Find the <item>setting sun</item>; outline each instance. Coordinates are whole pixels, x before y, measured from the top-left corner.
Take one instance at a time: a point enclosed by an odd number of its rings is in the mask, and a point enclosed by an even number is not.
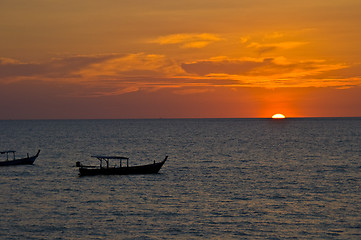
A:
[[[285,115],[281,114],[274,114],[272,117],[272,119],[284,119],[285,117]]]

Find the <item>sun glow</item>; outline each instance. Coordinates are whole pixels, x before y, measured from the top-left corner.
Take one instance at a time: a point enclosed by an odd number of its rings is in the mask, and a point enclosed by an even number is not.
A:
[[[272,119],[284,119],[285,117],[285,115],[281,114],[274,114],[272,117]]]

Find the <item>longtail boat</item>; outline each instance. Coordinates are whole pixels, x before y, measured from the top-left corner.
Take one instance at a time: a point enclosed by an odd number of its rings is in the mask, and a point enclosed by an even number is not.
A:
[[[27,154],[27,157],[23,158],[16,159],[15,154],[16,151],[10,150],[6,151],[1,151],[0,154],[5,155],[6,155],[6,160],[2,161],[0,161],[0,166],[20,165],[32,165],[38,156],[39,156],[40,150],[38,150],[37,154],[33,156],[29,156],[29,154]],[[11,155],[13,155],[13,156],[11,159]]]
[[[119,175],[142,174],[154,174],[158,173],[161,168],[166,161],[168,157],[167,155],[164,160],[160,162],[156,163],[155,160],[152,164],[133,166],[129,166],[129,158],[125,157],[115,156],[92,156],[90,157],[97,158],[100,162],[99,166],[90,166],[84,165],[80,162],[76,162],[76,167],[79,167],[79,176],[104,175]],[[110,166],[110,160],[115,160],[119,161],[119,165],[114,166]],[[126,164],[122,162],[126,160]]]

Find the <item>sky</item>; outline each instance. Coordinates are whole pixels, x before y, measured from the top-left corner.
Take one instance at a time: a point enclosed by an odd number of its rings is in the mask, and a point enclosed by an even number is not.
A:
[[[361,117],[361,0],[304,0],[300,1],[278,0],[186,0],[179,1],[157,0],[0,0],[0,119],[86,119],[151,118],[268,118],[277,112],[289,117]]]

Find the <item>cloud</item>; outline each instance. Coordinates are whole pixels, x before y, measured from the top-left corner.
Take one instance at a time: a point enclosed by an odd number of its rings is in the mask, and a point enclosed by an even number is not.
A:
[[[334,64],[321,60],[295,61],[291,61],[279,56],[278,58],[249,59],[235,59],[219,58],[206,60],[202,60],[189,63],[183,63],[182,68],[188,73],[204,79],[218,79],[217,84],[221,84],[225,79],[224,85],[233,86],[264,87],[266,88],[289,87],[326,87],[347,88],[357,86],[361,86],[361,77],[355,72],[358,67],[351,67],[345,64]],[[353,71],[352,75],[348,74]],[[228,80],[234,80],[231,82]]]
[[[173,91],[173,93],[180,95],[185,95],[196,94],[200,94],[208,92],[212,92],[215,90],[212,88],[206,88],[202,87],[194,88],[185,87],[178,90]]]
[[[0,58],[0,84],[36,81],[52,83],[59,85],[75,86],[71,91],[62,91],[72,96],[83,97],[93,97],[125,94],[138,91],[154,91],[166,88],[179,94],[188,94],[202,92],[208,87],[262,87],[266,88],[289,87],[303,87],[307,86],[347,88],[361,85],[359,66],[348,66],[344,64],[332,64],[321,60],[293,61],[283,57],[265,58],[236,58],[219,57],[189,62],[180,63],[163,55],[157,54],[136,53],[127,55],[117,54],[70,56],[62,58],[51,59],[45,62],[37,63],[27,63],[12,59]]]
[[[157,37],[159,38],[149,41],[152,43],[156,43],[162,45],[176,44],[181,46],[183,48],[202,48],[214,42],[216,42],[222,40],[218,35],[206,33],[201,33],[203,34],[173,34],[165,36]]]
[[[23,62],[13,59],[0,59],[0,79],[15,79],[19,77],[30,77],[28,78],[37,77],[47,77],[52,78],[61,77],[63,78],[74,77],[74,72],[87,67],[87,66],[104,61],[110,58],[114,58],[114,55],[82,55],[78,56],[73,56],[61,58],[55,58],[45,62],[37,63],[27,63]]]
[[[237,75],[241,75],[248,74],[252,70],[258,67],[263,66],[269,63],[270,59],[266,59],[258,61],[256,60],[241,60],[233,59],[235,60],[229,59],[230,60],[224,59],[226,60],[208,60],[198,61],[190,63],[184,63],[181,65],[184,70],[189,73],[204,76],[211,74],[222,74]]]
[[[53,81],[83,81],[107,79],[116,79],[132,77],[163,77],[169,75],[173,75],[183,71],[176,63],[163,55],[138,53],[125,55],[117,54],[91,55],[71,56],[60,58],[55,58],[48,61],[34,63],[28,62],[20,62],[19,60],[0,58],[0,82],[15,81],[26,79],[37,79]]]
[[[248,76],[271,76],[275,75],[301,76],[318,74],[322,72],[345,68],[346,66],[339,64],[328,64],[323,61],[317,60],[291,62],[286,60],[285,58],[280,57],[278,58],[248,59],[215,59],[205,60],[182,64],[182,68],[189,73],[204,76],[215,74],[241,75]]]
[[[254,50],[260,54],[276,50],[287,50],[295,48],[308,44],[308,42],[294,41],[284,41],[286,42],[272,43],[263,43],[253,42],[247,45],[247,48],[253,49]]]
[[[14,59],[6,58],[1,58],[0,56],[0,65],[13,64],[18,64],[22,62],[19,61]]]
[[[176,63],[163,55],[155,54],[135,53],[137,54],[130,54],[123,56],[119,56],[112,58],[96,63],[92,64],[87,67],[80,70],[76,73],[87,79],[92,78],[117,79],[121,78],[138,77],[150,78],[157,77],[173,76],[183,71]]]
[[[47,61],[36,63],[31,63],[21,62],[14,59],[0,58],[0,83],[6,84],[10,83],[19,82],[23,83],[32,81],[49,82],[64,84],[73,84],[75,91],[68,91],[69,95],[88,96],[117,95],[137,91],[142,88],[153,89],[157,89],[165,87],[178,87],[180,84],[179,79],[170,80],[175,76],[185,73],[178,64],[163,55],[139,53],[125,55],[117,54],[70,56],[62,58],[51,59]]]
[[[305,31],[310,31],[310,29],[300,29],[302,30],[283,32],[274,32],[258,34],[248,35],[243,36],[239,39],[243,46],[259,54],[275,51],[282,50],[289,50],[301,47],[311,43],[308,41],[300,41],[300,39],[304,39]]]

